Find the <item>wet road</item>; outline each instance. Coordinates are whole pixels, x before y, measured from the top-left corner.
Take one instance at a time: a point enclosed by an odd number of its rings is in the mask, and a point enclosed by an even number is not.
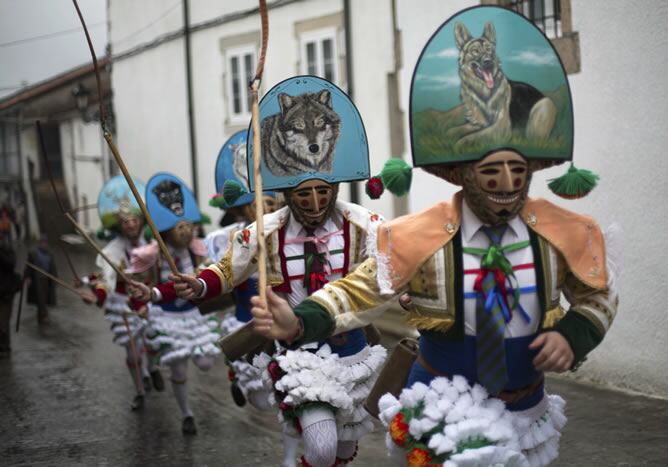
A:
[[[0,465],[177,465],[270,466],[279,464],[281,445],[280,431],[274,413],[261,413],[251,408],[237,408],[231,400],[225,366],[221,358],[210,372],[202,373],[191,364],[189,371],[191,403],[199,429],[198,436],[184,437],[180,430],[180,415],[169,387],[162,393],[149,393],[144,411],[136,414],[128,409],[133,392],[124,360],[124,351],[111,343],[111,335],[99,309],[85,305],[65,290],[58,290],[59,306],[52,310],[50,324],[40,328],[36,322],[36,312],[32,306],[24,307],[20,333],[14,336],[12,358],[0,360]],[[610,391],[561,380],[550,380],[550,388],[567,399],[569,421],[562,439],[562,456],[556,465],[609,466],[668,465],[668,402]],[[378,430],[364,439],[355,465],[388,466],[382,431]]]

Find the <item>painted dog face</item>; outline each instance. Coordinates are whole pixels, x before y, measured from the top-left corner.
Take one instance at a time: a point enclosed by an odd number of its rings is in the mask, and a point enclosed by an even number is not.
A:
[[[455,38],[457,46],[459,50],[459,71],[463,81],[469,82],[476,82],[481,86],[490,90],[494,89],[503,76],[500,65],[500,62],[496,53],[496,35],[494,25],[490,22],[486,22],[482,36],[474,39],[464,24],[460,23],[456,23],[455,28]]]
[[[337,113],[332,109],[331,94],[327,89],[316,93],[307,93],[297,96],[293,96],[283,93],[278,96],[281,109],[279,124],[281,141],[285,149],[305,171],[317,170],[324,166],[327,158],[332,158],[332,153],[340,132],[340,119]]]
[[[184,213],[184,197],[180,185],[171,180],[164,180],[152,189],[153,192],[157,197],[160,203],[171,211],[176,215],[181,217]]]

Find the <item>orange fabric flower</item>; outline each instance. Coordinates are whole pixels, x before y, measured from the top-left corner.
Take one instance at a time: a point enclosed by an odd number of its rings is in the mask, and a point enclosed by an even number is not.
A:
[[[390,423],[389,432],[392,439],[397,445],[403,447],[406,442],[406,438],[408,434],[408,424],[404,422],[404,417],[403,413],[399,412],[395,416]]]
[[[436,464],[431,464],[430,462],[432,459],[428,451],[420,448],[414,448],[410,450],[406,456],[407,462],[408,467],[422,467],[433,466]]]

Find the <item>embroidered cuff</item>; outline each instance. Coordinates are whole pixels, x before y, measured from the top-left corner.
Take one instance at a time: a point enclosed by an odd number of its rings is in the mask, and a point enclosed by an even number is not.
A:
[[[297,344],[302,345],[306,343],[322,341],[329,337],[335,329],[335,322],[327,310],[320,304],[310,299],[306,299],[298,305],[294,310],[295,315],[299,318],[302,324],[303,330],[301,337],[298,341],[293,343],[293,345]]]
[[[602,341],[603,337],[595,326],[586,318],[575,311],[571,310],[554,326],[554,330],[562,334],[569,344],[574,354],[574,360],[570,371],[575,371],[582,363],[585,359],[588,353],[590,352]]]

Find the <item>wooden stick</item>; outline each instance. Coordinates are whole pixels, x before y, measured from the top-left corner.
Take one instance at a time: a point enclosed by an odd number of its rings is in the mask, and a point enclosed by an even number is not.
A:
[[[255,198],[256,222],[258,253],[258,294],[265,303],[266,301],[267,274],[266,271],[266,247],[264,235],[264,226],[263,217],[264,213],[263,194],[263,185],[261,173],[261,141],[259,115],[259,90],[266,54],[268,39],[268,21],[266,4],[266,0],[259,0],[259,5],[262,27],[262,43],[260,57],[257,65],[256,74],[254,79],[250,86],[252,101],[253,159],[253,171]]]
[[[263,187],[260,164],[261,151],[260,144],[261,144],[259,118],[258,89],[259,81],[255,80],[251,86],[252,100],[252,117],[253,139],[253,170],[255,194],[256,225],[258,253],[257,251],[258,264],[258,292],[263,302],[266,302],[267,273],[266,272],[266,247],[264,235],[264,226],[263,217],[264,213],[263,196]]]
[[[81,291],[77,289],[73,286],[59,278],[53,275],[30,262],[28,260],[25,265],[33,269],[49,278],[66,289],[76,294],[80,297],[83,296]]]
[[[24,268],[21,281],[21,287],[19,299],[19,306],[18,310],[17,317],[15,332],[18,333],[19,331],[20,321],[22,312],[24,295],[25,285],[25,281],[28,269]]]
[[[77,0],[72,0],[83,28],[91,55],[95,71],[98,96],[98,102],[100,114],[100,120],[104,138],[113,155],[115,160],[128,184],[143,214],[145,219],[158,243],[162,254],[168,263],[171,271],[175,274],[179,273],[175,263],[154,222],[149,214],[144,202],[135,185],[120,154],[113,141],[113,137],[106,127],[106,116],[104,110],[104,105],[102,95],[99,70],[96,56],[86,24],[78,5]]]
[[[129,339],[129,343],[130,349],[132,354],[135,359],[135,375],[137,379],[137,383],[139,394],[143,396],[145,393],[143,386],[143,381],[140,370],[141,365],[141,361],[136,359],[139,355],[136,348],[133,334],[129,325],[126,312],[123,312],[122,315],[124,323]]]

